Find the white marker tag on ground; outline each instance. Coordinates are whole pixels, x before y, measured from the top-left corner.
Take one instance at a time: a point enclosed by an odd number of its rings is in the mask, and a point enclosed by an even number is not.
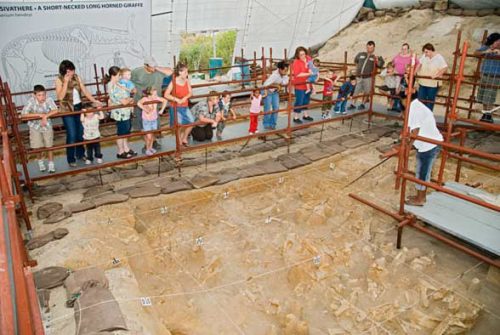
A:
[[[120,259],[116,258],[113,258],[112,263],[114,265],[116,265],[120,263]]]
[[[272,221],[272,220],[271,216],[268,216],[265,221],[266,224],[270,224]]]
[[[197,239],[196,237],[195,244],[198,246],[202,246],[204,244],[204,240],[203,237],[198,237]]]
[[[227,191],[223,193],[223,199],[228,199],[229,195],[229,191],[228,193]]]
[[[280,177],[278,180],[278,183],[281,184],[284,182],[284,177]]]
[[[163,216],[164,215],[168,213],[168,207],[166,206],[160,208],[160,212]]]
[[[144,306],[152,306],[152,302],[150,297],[142,297],[140,298],[141,302],[141,305]]]
[[[314,265],[319,266],[321,262],[321,256],[319,255],[315,256],[313,259],[313,263]]]

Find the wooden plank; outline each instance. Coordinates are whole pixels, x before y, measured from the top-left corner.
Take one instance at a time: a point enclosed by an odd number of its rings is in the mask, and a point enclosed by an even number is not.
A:
[[[494,211],[466,201],[438,192],[434,192],[428,196],[426,204],[422,207],[414,206],[405,206],[406,210],[414,215],[421,220],[435,227],[495,254],[500,256],[500,213]],[[460,186],[453,185],[454,189],[458,189]]]

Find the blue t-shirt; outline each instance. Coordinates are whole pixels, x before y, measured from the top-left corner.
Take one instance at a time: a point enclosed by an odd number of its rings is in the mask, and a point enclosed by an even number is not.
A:
[[[352,85],[352,83],[348,81],[346,81],[341,87],[339,91],[338,97],[343,97],[345,98],[354,93],[354,85]]]
[[[483,56],[490,57],[494,57],[496,56],[496,59],[489,58],[485,58],[482,60],[481,69],[481,73],[496,76],[500,76],[500,60],[494,53],[487,53]],[[476,51],[485,51],[489,49],[489,47],[485,45],[483,45]]]
[[[124,79],[122,79],[119,81],[119,85],[120,85],[131,91],[132,90],[136,87],[135,86],[132,81]]]

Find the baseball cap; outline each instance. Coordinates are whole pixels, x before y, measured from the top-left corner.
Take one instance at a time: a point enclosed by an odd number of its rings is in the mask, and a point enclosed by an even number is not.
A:
[[[144,59],[144,64],[147,65],[151,66],[152,67],[156,67],[157,65],[157,63],[155,59],[151,56],[146,56]]]

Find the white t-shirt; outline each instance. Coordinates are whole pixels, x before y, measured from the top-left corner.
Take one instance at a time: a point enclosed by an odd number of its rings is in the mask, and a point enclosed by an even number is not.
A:
[[[424,137],[438,141],[443,141],[443,137],[439,131],[436,125],[436,121],[432,112],[429,108],[417,99],[414,99],[410,106],[408,125],[411,131],[412,130],[419,128],[418,136]],[[420,152],[425,152],[430,150],[437,146],[436,144],[425,142],[419,140],[415,140],[414,147]]]
[[[73,93],[72,91],[73,99],[73,105],[77,105],[77,104],[81,103],[81,98],[79,93],[77,89],[75,88],[73,88]]]

